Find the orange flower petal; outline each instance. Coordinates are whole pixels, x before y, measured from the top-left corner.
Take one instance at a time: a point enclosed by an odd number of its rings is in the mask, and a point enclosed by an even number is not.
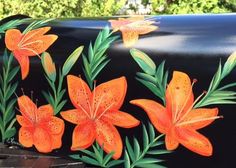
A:
[[[190,150],[201,155],[206,156],[211,156],[213,151],[213,148],[210,142],[207,138],[196,131],[192,129],[179,128],[175,128],[176,132],[175,132],[176,137],[181,144]]]
[[[127,86],[126,78],[124,77],[120,77],[101,84],[94,89],[93,94],[95,96],[93,105],[95,108],[99,107],[99,109],[96,115],[97,116],[101,115],[110,109],[119,109],[122,105],[126,94]]]
[[[83,123],[76,126],[73,132],[72,143],[71,150],[76,150],[83,149],[87,148],[92,145],[95,139],[95,127],[94,122],[88,120],[88,121]]]
[[[44,35],[42,36],[41,36],[36,39],[31,39],[31,40],[27,42],[22,44],[20,47],[21,55],[19,56],[35,56],[40,54],[45,51],[55,42],[58,37],[59,36],[53,35]]]
[[[167,88],[166,95],[166,103],[167,111],[174,116],[171,117],[175,120],[177,119],[175,118],[179,118],[184,115],[184,114],[189,108],[193,103],[194,96],[193,95],[191,83],[190,79],[187,74],[178,71],[174,71],[172,79]]]
[[[126,28],[122,28],[121,30],[122,34],[122,37],[125,47],[131,47],[136,43],[137,43],[139,37],[138,32],[131,29]]]
[[[102,118],[100,119],[105,120],[111,122],[112,124],[120,127],[127,128],[131,128],[136,126],[140,124],[140,121],[135,118],[131,115],[125,112],[112,110],[113,111],[110,111],[104,114]]]
[[[65,120],[74,124],[80,124],[80,122],[82,122],[88,119],[88,118],[82,110],[74,109],[72,110],[65,111],[60,113],[63,119],[65,119]]]
[[[19,124],[24,127],[32,127],[32,125],[31,121],[30,121],[26,118],[22,116],[18,115],[16,115],[16,118]]]
[[[130,103],[138,106],[144,109],[144,110],[147,114],[152,123],[159,132],[164,133],[168,132],[171,126],[171,119],[166,110],[163,106],[156,102],[151,100],[143,99],[139,99],[135,100],[132,100]]]
[[[51,135],[52,149],[59,149],[62,145],[62,137],[63,133],[55,135]]]
[[[52,116],[54,117],[49,117],[49,120],[47,122],[43,122],[42,124],[44,128],[46,128],[49,132],[49,133],[54,135],[55,134],[60,134],[64,132],[64,121],[61,119],[57,117],[56,117]]]
[[[190,123],[184,126],[191,127],[193,129],[199,129],[204,127],[210,124],[215,120],[214,117],[216,117],[218,114],[218,108],[211,108],[213,109],[207,108],[197,108],[199,109],[194,109],[189,112],[186,116],[182,122],[182,123],[187,122],[189,122]],[[214,119],[209,119],[209,118],[213,118]],[[194,122],[194,121],[198,121],[199,122]],[[191,123],[192,122],[194,123]]]
[[[97,120],[96,123],[96,139],[99,145],[104,148],[104,150],[106,153],[115,152],[113,156],[114,159],[119,159],[122,153],[123,147],[123,146],[120,135],[116,128],[111,124],[108,122],[101,120]]]
[[[43,153],[47,153],[52,151],[52,143],[54,142],[51,142],[51,138],[49,137],[51,137],[43,128],[37,127],[36,126],[33,137],[33,141],[35,146],[38,151]]]
[[[149,25],[144,25],[146,26],[142,26],[134,29],[139,33],[137,34],[142,35],[147,34],[157,29],[159,28],[157,26]]]
[[[32,147],[33,145],[33,132],[32,134],[33,129],[29,127],[21,127],[19,131],[19,135],[18,133],[19,138],[19,142],[25,147]]]
[[[89,110],[90,112],[90,102],[91,92],[87,84],[80,78],[72,75],[68,75],[67,77],[68,89],[70,99],[72,103],[77,109],[80,109],[83,110],[86,114]]]
[[[113,31],[118,31],[121,27],[131,23],[133,22],[127,19],[119,18],[119,20],[109,20],[110,24],[111,22],[111,27],[115,30]]]
[[[18,49],[18,43],[20,42],[22,35],[20,31],[16,29],[9,29],[11,30],[7,30],[5,36],[5,43],[7,48],[11,51]]]
[[[51,105],[49,103],[48,105],[44,105],[39,107],[37,111],[37,118],[38,122],[44,121],[47,120],[52,116],[53,116],[53,109]]]
[[[14,56],[17,60],[20,66],[21,70],[22,80],[24,80],[27,76],[29,73],[29,66],[30,68],[29,62],[29,58],[26,56],[22,56],[22,52],[20,50],[16,50],[12,52],[14,53],[13,54]]]
[[[31,42],[38,38],[39,37],[43,36],[43,35],[51,29],[51,27],[43,27],[29,31],[25,34],[24,35],[23,39],[22,40],[23,43],[26,43]]]
[[[165,139],[165,143],[167,150],[174,150],[179,146],[179,142],[176,140],[174,136],[170,134],[166,134]]]
[[[31,100],[28,96],[22,95],[24,96],[22,96],[17,99],[18,101],[19,108],[21,113],[23,116],[24,117],[29,120],[33,122],[35,121],[36,117],[37,108],[36,106]]]

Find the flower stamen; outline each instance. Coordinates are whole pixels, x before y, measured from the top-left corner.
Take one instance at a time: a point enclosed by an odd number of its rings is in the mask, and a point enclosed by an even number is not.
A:
[[[178,124],[180,122],[187,116],[194,106],[200,99],[201,98],[206,94],[206,91],[203,91],[201,95],[199,95],[193,103],[188,109],[184,115],[180,118],[179,119],[177,122]]]
[[[216,116],[214,117],[204,118],[193,120],[180,123],[179,123],[175,126],[181,126],[190,124],[203,121],[214,120],[219,119],[224,117],[222,116]]]
[[[21,48],[35,43],[43,43],[43,41],[41,40],[38,40],[31,42],[23,44],[24,45],[18,46]]]

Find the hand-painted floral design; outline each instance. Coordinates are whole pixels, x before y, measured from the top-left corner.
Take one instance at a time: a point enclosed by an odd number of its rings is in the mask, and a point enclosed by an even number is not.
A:
[[[73,132],[72,143],[71,150],[76,150],[88,148],[96,140],[98,143],[107,153],[114,152],[113,158],[117,159],[121,157],[123,146],[122,141],[120,135],[115,126],[126,128],[136,127],[140,122],[131,115],[127,113],[123,112],[119,110],[123,103],[126,93],[127,87],[127,83],[125,77],[121,77],[104,83],[94,88],[92,92],[91,91],[86,83],[80,78],[72,75],[68,75],[67,77],[69,96],[72,103],[76,108],[76,109],[69,110],[61,113],[62,117],[66,120],[74,124],[77,124]]]
[[[20,65],[21,69],[22,79],[26,78],[29,72],[29,57],[32,56],[37,56],[48,49],[55,41],[58,37],[57,35],[44,35],[52,28],[48,27],[42,27],[44,28],[40,28],[27,32],[26,34],[22,34],[19,29],[11,29],[6,31],[5,40],[6,47],[11,51],[12,51],[15,58],[16,58]]]
[[[200,98],[204,93],[201,95],[194,101],[194,97],[192,89],[193,83],[192,85],[188,75],[182,72],[175,71],[173,74],[173,77],[167,88],[166,93],[166,107],[164,107],[158,103],[152,100],[142,99],[132,100],[131,103],[143,108],[148,115],[152,123],[158,131],[166,135],[165,140],[166,148],[169,150],[173,150],[178,147],[179,143],[194,152],[204,156],[212,156],[213,148],[209,140],[204,136],[197,132],[198,129],[205,127],[210,124],[216,119],[221,118],[221,116],[217,116],[218,114],[218,108],[201,108],[193,109],[194,105]]]
[[[18,100],[19,110],[23,116],[19,115],[16,116],[17,120],[21,126],[20,130],[19,131],[19,142],[25,147],[31,147],[34,145],[39,152],[46,153],[50,152],[54,149],[57,149],[61,147],[62,143],[61,139],[64,132],[64,122],[63,120],[58,118],[58,117],[53,116],[53,109],[51,105],[44,105],[37,108],[36,104],[32,102],[32,100],[27,96],[24,95],[18,98]]]
[[[56,79],[56,68],[55,64],[52,59],[51,55],[47,52],[44,52],[41,57],[42,64],[45,72],[49,78],[50,79],[53,81],[57,80]]]
[[[125,18],[118,18],[118,20],[109,20],[110,24],[111,22],[111,27],[113,28],[113,32],[115,32],[119,30],[122,32],[122,36],[124,44],[126,47],[130,47],[132,46],[138,41],[139,35],[142,35],[147,34],[157,29],[158,29],[158,27],[153,25],[151,25],[155,23],[155,21],[147,20],[145,20],[144,16],[133,16],[135,17]]]

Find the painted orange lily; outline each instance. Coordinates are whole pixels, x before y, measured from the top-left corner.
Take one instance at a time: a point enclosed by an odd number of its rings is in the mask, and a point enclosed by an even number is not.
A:
[[[152,100],[143,99],[133,100],[132,99],[131,103],[143,108],[149,117],[152,123],[157,130],[165,135],[165,142],[167,150],[173,150],[177,148],[179,144],[181,144],[190,150],[201,155],[206,156],[211,156],[213,151],[212,145],[208,139],[197,131],[199,129],[205,127],[210,124],[216,119],[223,117],[218,115],[218,108],[201,108],[193,109],[194,105],[201,97],[205,93],[201,94],[194,102],[194,97],[192,87],[195,82],[195,80],[192,85],[190,79],[187,74],[180,72],[176,71],[173,73],[173,77],[167,88],[166,93],[166,107],[164,107],[160,104]]]
[[[158,27],[153,25],[151,25],[155,23],[155,21],[147,20],[145,20],[144,16],[133,16],[135,17],[125,18],[118,18],[118,20],[109,20],[110,24],[111,22],[111,27],[113,28],[113,32],[115,32],[119,30],[122,32],[122,36],[124,44],[126,47],[130,47],[132,46],[138,41],[139,35],[142,35],[147,34],[157,29],[158,29]]]
[[[68,88],[69,96],[72,103],[76,109],[69,110],[64,112],[61,112],[61,116],[66,120],[72,123],[77,125],[73,131],[72,142],[71,150],[76,150],[88,148],[96,140],[106,153],[114,152],[113,158],[117,159],[121,156],[123,147],[122,141],[119,133],[115,126],[126,128],[136,127],[140,122],[131,115],[125,112],[119,110],[123,103],[126,93],[127,87],[127,83],[125,77],[121,77],[101,84],[95,88],[92,92],[86,83],[80,78],[72,75],[67,75]]]
[[[16,58],[20,65],[21,69],[22,79],[26,78],[29,72],[29,57],[32,56],[37,56],[48,49],[55,41],[58,37],[57,35],[44,35],[52,28],[48,27],[42,27],[44,28],[40,28],[27,32],[26,34],[22,34],[19,29],[13,29],[7,30],[5,38],[5,42],[6,46],[9,50],[13,52],[14,57]]]
[[[25,147],[31,147],[34,145],[39,152],[46,153],[50,152],[54,149],[57,149],[61,147],[62,143],[61,139],[64,132],[64,121],[54,116],[53,115],[53,109],[51,105],[44,105],[37,108],[36,104],[32,102],[30,98],[24,95],[18,98],[19,111],[21,112],[22,116],[21,115],[17,115],[16,117],[18,122],[21,126],[20,130],[19,131],[19,142]]]

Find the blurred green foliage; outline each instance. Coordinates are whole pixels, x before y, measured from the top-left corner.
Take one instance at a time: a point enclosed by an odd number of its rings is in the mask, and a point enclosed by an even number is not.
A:
[[[11,15],[22,14],[30,16],[34,18],[58,18],[79,17],[110,16],[115,15],[125,4],[128,0],[0,0],[0,19]],[[144,5],[150,2],[152,3],[152,14],[182,14],[205,13],[217,13],[236,12],[236,0],[143,0]]]
[[[0,0],[0,18],[2,18],[16,14],[20,14],[27,15],[34,18],[62,18],[86,16],[110,16],[115,14],[118,10],[124,6],[127,0]]]
[[[182,14],[209,13],[224,13],[235,12],[236,10],[236,0],[151,0],[153,9],[152,14]]]

